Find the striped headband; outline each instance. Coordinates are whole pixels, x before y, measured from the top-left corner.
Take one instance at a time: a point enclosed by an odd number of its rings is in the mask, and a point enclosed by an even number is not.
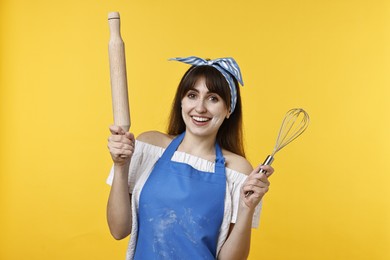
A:
[[[193,56],[188,57],[184,58],[177,57],[179,58],[172,58],[168,60],[178,61],[192,65],[196,66],[207,65],[211,66],[217,69],[224,76],[228,83],[230,89],[231,95],[231,102],[230,113],[233,113],[236,105],[237,99],[237,93],[234,81],[232,76],[243,86],[243,82],[241,73],[240,69],[238,65],[234,59],[230,57],[211,60],[207,60]]]

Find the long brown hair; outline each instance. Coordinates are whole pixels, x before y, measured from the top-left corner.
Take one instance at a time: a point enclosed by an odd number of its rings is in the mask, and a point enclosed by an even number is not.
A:
[[[171,135],[178,135],[185,131],[186,127],[181,112],[181,101],[190,89],[193,89],[197,81],[201,78],[205,78],[206,85],[210,92],[218,94],[224,101],[227,107],[230,108],[230,101],[231,96],[229,86],[225,78],[218,70],[211,66],[203,65],[205,66],[193,66],[185,73],[180,82],[175,96],[172,105],[167,132]],[[241,103],[240,90],[238,86],[238,82],[234,79],[237,92],[237,101],[235,109],[228,119],[224,120],[217,133],[216,140],[222,148],[242,156],[245,157],[245,154],[243,144],[242,121],[242,108]]]

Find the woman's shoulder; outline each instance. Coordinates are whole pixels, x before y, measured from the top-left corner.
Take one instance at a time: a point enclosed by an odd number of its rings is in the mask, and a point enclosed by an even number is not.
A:
[[[235,171],[248,175],[252,172],[253,168],[249,161],[244,157],[229,151],[223,149],[223,153],[226,161],[226,167]]]
[[[170,143],[174,137],[164,133],[157,131],[148,131],[140,134],[136,139],[139,141],[152,145],[164,148],[166,148]]]

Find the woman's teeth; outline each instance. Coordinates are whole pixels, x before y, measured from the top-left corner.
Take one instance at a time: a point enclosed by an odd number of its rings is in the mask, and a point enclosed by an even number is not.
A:
[[[194,116],[192,117],[195,121],[204,122],[208,121],[211,119],[203,117],[198,117]]]

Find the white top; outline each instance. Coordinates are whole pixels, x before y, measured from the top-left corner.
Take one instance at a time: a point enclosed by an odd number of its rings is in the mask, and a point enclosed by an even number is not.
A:
[[[128,246],[126,259],[130,260],[133,259],[137,239],[138,229],[137,211],[138,212],[140,192],[151,172],[156,162],[162,155],[165,150],[164,148],[136,140],[135,145],[135,150],[130,163],[128,183],[129,183],[129,191],[132,195],[132,233]],[[226,168],[226,193],[224,207],[224,215],[218,240],[217,250],[218,254],[227,237],[229,229],[230,223],[235,223],[236,221],[240,195],[240,190],[241,186],[248,176],[245,174]],[[198,170],[208,172],[214,172],[214,167],[215,163],[177,150],[172,157],[172,161],[174,161],[188,164]],[[261,208],[261,202],[255,209],[254,216],[252,222],[252,227],[257,228],[259,224],[259,220]],[[113,166],[107,179],[107,184],[112,185],[114,174]]]

